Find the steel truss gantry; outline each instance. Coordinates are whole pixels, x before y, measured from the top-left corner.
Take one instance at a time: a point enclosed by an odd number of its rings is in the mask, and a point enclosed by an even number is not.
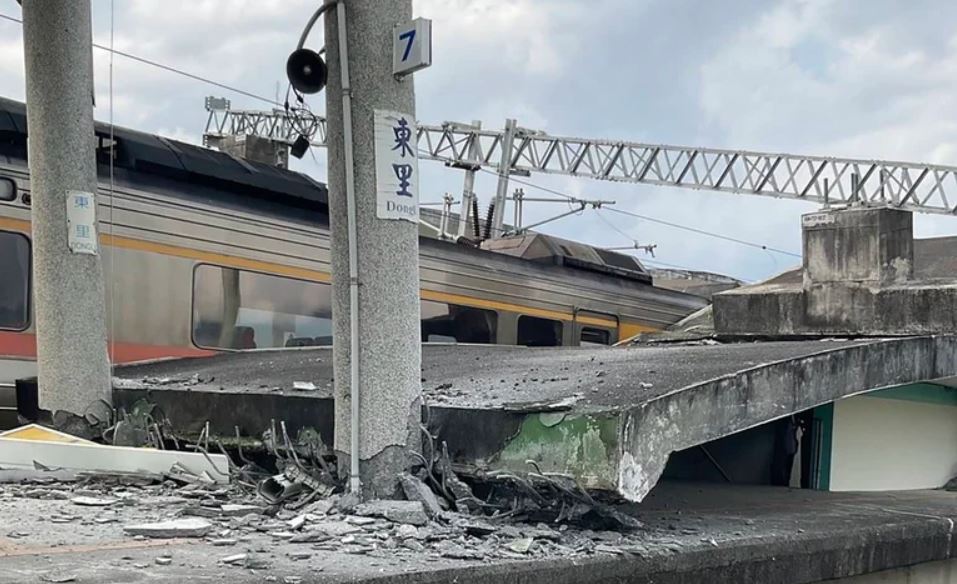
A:
[[[436,160],[472,173],[482,168],[499,173],[502,183],[511,174],[547,173],[604,180],[803,200],[825,205],[853,205],[892,206],[920,213],[957,214],[957,167],[907,162],[857,159],[676,146],[660,144],[558,136],[519,127],[510,119],[504,131],[483,129],[480,124],[447,123],[418,126],[419,158]],[[231,110],[210,110],[205,136],[220,137],[230,134],[254,134],[292,143],[299,134],[297,128],[312,126],[315,131],[307,137],[315,145],[325,145],[325,120],[316,115],[305,124],[282,111],[264,112]],[[497,198],[504,203],[504,192],[500,187]]]

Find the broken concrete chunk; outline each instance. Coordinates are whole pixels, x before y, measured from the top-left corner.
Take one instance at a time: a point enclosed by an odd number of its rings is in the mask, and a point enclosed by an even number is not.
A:
[[[619,555],[624,552],[619,548],[605,544],[598,544],[592,549],[596,552],[601,553],[606,553]]]
[[[214,539],[209,541],[210,545],[218,547],[231,546],[237,543],[237,539],[227,538],[221,538],[219,539]]]
[[[314,383],[305,381],[293,381],[293,389],[299,391],[314,391],[318,389]]]
[[[154,559],[154,562],[158,565],[164,566],[169,565],[173,562],[171,557],[158,557]]]
[[[361,528],[344,521],[336,521],[332,522],[322,523],[310,526],[309,527],[309,532],[320,532],[328,536],[339,537],[350,534],[361,532]]]
[[[253,513],[262,513],[263,509],[262,507],[254,505],[242,504],[223,504],[220,508],[220,514],[227,517],[240,516],[244,516]]]
[[[408,524],[402,524],[397,527],[395,533],[396,537],[401,539],[414,538],[418,538],[419,534],[418,529],[414,525]]]
[[[488,523],[473,521],[469,521],[462,525],[468,535],[471,535],[477,537],[485,537],[497,531],[496,527]]]
[[[429,518],[421,501],[415,501],[375,500],[357,505],[354,512],[361,516],[381,517],[394,522],[422,526],[428,524]]]
[[[304,514],[322,515],[326,515],[330,513],[336,505],[339,496],[333,496],[325,499],[320,499],[306,506],[303,510]]]
[[[350,492],[342,495],[335,503],[335,508],[344,513],[350,513],[361,501],[360,497],[355,493]]]
[[[299,515],[287,521],[287,523],[290,529],[294,531],[301,529],[306,522],[306,515]]]
[[[54,573],[50,574],[42,575],[41,579],[45,582],[60,584],[64,583],[75,582],[77,578],[76,574],[68,573]]]
[[[429,486],[419,479],[407,473],[403,473],[399,475],[399,481],[405,495],[411,501],[420,501],[424,507],[427,514],[433,519],[442,512],[442,508],[436,496]]]
[[[440,552],[440,556],[451,559],[468,560],[475,560],[482,559],[486,556],[481,551],[469,549],[461,547],[456,547],[447,549]]]
[[[197,518],[186,518],[154,523],[124,526],[123,530],[128,534],[154,538],[177,538],[204,537],[213,527],[210,522]]]
[[[372,517],[362,516],[357,517],[349,517],[345,520],[352,524],[360,526],[365,526],[370,525],[376,523],[376,519]]]
[[[220,562],[226,564],[236,564],[244,562],[247,558],[247,554],[243,553],[235,554],[221,559]]]
[[[319,543],[331,539],[331,536],[321,531],[308,531],[295,535],[289,539],[289,543]]]
[[[117,503],[119,499],[109,498],[103,498],[87,496],[72,497],[71,502],[77,505],[84,506],[108,506]]]
[[[528,553],[535,539],[528,537],[524,538],[518,538],[505,545],[510,550],[516,553],[524,554]]]

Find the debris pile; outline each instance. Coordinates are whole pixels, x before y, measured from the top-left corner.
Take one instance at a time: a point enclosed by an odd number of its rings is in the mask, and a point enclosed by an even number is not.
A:
[[[443,509],[418,500],[357,502],[349,495],[335,494],[313,500],[295,510],[269,502],[237,486],[182,482],[154,476],[83,474],[71,479],[44,478],[40,471],[34,477],[0,485],[0,504],[15,499],[34,499],[44,512],[40,521],[67,525],[94,526],[131,539],[193,539],[206,542],[213,549],[224,548],[213,560],[221,565],[260,570],[285,560],[303,561],[330,552],[395,558],[422,556],[475,561],[616,553],[643,553],[646,533],[577,529],[566,524],[518,523],[505,513],[497,516],[474,515]],[[0,537],[29,540],[32,530],[17,527],[4,530]],[[409,474],[402,482],[428,499],[429,488]]]
[[[170,454],[189,450],[209,463],[202,473],[175,463],[164,472],[70,471],[38,465],[31,469],[0,469],[0,511],[7,500],[35,500],[37,521],[62,525],[91,526],[117,537],[143,541],[192,539],[205,542],[211,549],[224,548],[214,559],[223,568],[266,569],[280,561],[306,561],[330,552],[393,558],[418,557],[481,562],[534,557],[563,557],[601,553],[643,553],[645,536],[636,520],[593,498],[570,478],[542,472],[532,465],[528,474],[491,474],[466,481],[456,473],[444,443],[438,445],[424,423],[425,452],[413,454],[417,466],[397,478],[406,501],[360,501],[357,496],[344,492],[332,454],[315,431],[303,430],[293,440],[284,423],[272,423],[253,452],[238,433],[230,451],[204,429],[195,444],[175,444],[177,450],[123,449]],[[163,447],[171,440],[158,413],[147,408],[120,417],[109,434]],[[18,526],[0,535],[13,540],[31,538],[30,530]],[[176,558],[161,555],[152,562],[155,566],[175,565]],[[112,448],[84,442],[79,447]]]

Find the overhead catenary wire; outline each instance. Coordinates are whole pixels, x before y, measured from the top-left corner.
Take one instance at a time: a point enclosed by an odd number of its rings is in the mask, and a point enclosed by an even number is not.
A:
[[[758,249],[798,258],[803,257],[796,253],[766,245],[752,242],[692,227],[671,222],[640,214],[625,210],[609,207],[605,210],[612,212],[655,223],[723,240]]]
[[[604,223],[614,231],[623,237],[636,244],[637,246],[637,240],[629,234],[624,231],[617,226],[605,217],[599,209],[596,209],[595,215]]]
[[[601,216],[600,210],[605,210],[631,216],[631,217],[674,228],[684,230],[706,236],[717,238],[727,241],[759,249],[793,257],[800,258],[799,254],[780,249],[770,246],[736,238],[713,232],[652,217],[613,207],[604,207],[595,210],[597,215],[615,230],[633,242],[634,238],[623,232]],[[574,201],[577,198],[552,188],[546,187],[511,177],[511,181]],[[483,168],[481,170],[497,175]]]
[[[639,261],[650,265],[654,267],[660,267],[684,270],[693,272],[708,271],[701,268],[696,268],[684,265],[671,263],[657,259],[652,259],[645,257],[641,257]],[[637,241],[630,235],[621,229],[608,219],[601,214],[600,210],[596,210],[596,214],[599,218],[602,221],[613,230],[623,237],[633,242],[637,245]],[[750,283],[752,281],[742,277],[734,276],[739,280]]]
[[[800,254],[795,253],[763,244],[753,242],[673,222],[612,207],[601,207],[605,210],[630,216],[639,219],[677,229],[683,230],[705,236],[711,237],[762,250],[792,257],[801,258]],[[510,181],[573,201],[581,200],[579,198],[553,188],[543,186],[526,180],[510,177]],[[478,171],[498,177],[498,173],[479,166]],[[420,153],[426,153],[422,149],[418,149]],[[440,160],[451,161],[453,160],[443,158]],[[626,235],[630,240],[634,241],[632,237]]]

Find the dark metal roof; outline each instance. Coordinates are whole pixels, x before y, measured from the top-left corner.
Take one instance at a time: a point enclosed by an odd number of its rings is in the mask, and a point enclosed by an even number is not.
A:
[[[286,203],[326,210],[328,201],[326,186],[300,173],[242,159],[202,147],[120,127],[114,127],[112,134],[115,140],[115,167],[195,184],[211,186],[239,194],[258,198],[281,199]],[[25,104],[0,97],[0,153],[15,158],[26,158],[27,121]],[[109,150],[110,126],[96,122],[95,131],[101,142],[100,171],[104,172]]]

